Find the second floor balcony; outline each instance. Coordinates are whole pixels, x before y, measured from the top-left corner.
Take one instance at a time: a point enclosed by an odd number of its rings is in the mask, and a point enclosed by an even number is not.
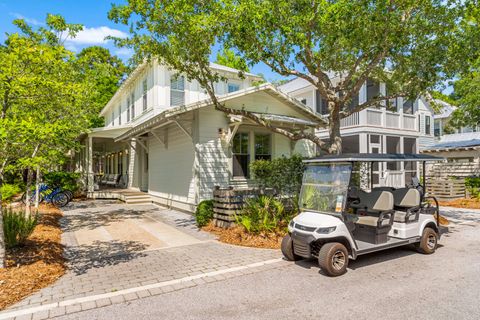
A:
[[[390,129],[396,129],[412,131],[419,131],[418,116],[414,114],[407,114],[388,111],[384,108],[368,108],[358,112],[354,113],[345,118],[341,119],[341,128],[365,127],[366,126],[376,127]]]

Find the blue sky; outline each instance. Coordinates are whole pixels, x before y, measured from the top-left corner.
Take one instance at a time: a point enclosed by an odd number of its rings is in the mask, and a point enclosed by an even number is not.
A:
[[[125,36],[129,33],[125,25],[118,25],[109,20],[107,15],[112,3],[122,3],[122,0],[0,0],[0,40],[2,43],[5,39],[5,33],[12,33],[17,31],[16,27],[12,24],[13,19],[21,18],[25,19],[29,24],[36,26],[40,26],[45,20],[47,13],[58,14],[62,15],[70,23],[79,23],[84,25],[84,31],[79,34],[76,39],[66,42],[68,49],[79,52],[82,48],[94,45],[101,45],[111,50],[111,52],[126,60],[131,54],[130,50],[123,48],[116,48],[112,42],[105,41],[104,37],[108,35]],[[283,78],[263,65],[258,65],[251,68],[251,72],[256,73],[262,73],[270,81]]]

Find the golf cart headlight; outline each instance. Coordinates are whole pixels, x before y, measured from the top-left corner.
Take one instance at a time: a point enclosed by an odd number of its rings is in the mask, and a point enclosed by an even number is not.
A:
[[[332,227],[322,227],[317,229],[316,232],[316,233],[321,234],[328,234],[336,230],[336,227],[334,226]]]
[[[292,219],[289,224],[289,227],[293,228],[294,226],[294,222]]]

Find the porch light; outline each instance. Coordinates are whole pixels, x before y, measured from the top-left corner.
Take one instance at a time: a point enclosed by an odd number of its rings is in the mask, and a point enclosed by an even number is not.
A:
[[[219,138],[223,141],[226,141],[227,139],[227,134],[225,129],[223,128],[219,128],[218,131]]]

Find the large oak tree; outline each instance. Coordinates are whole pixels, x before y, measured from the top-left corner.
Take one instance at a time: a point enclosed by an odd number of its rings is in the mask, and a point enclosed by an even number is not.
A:
[[[302,138],[310,139],[326,152],[341,153],[340,120],[364,108],[383,104],[386,100],[398,97],[414,98],[426,90],[434,87],[450,76],[454,70],[451,58],[458,38],[457,25],[462,13],[463,1],[425,0],[381,1],[269,0],[129,0],[127,4],[113,5],[109,15],[112,20],[129,25],[131,36],[126,39],[116,39],[119,45],[135,48],[137,60],[156,58],[189,78],[197,80],[206,90],[218,110],[234,114],[239,113],[261,125],[295,140]],[[233,50],[249,65],[264,63],[280,75],[301,77],[313,85],[328,105],[328,116],[321,125],[328,127],[330,141],[322,141],[313,135],[305,132],[279,130],[253,114],[227,108],[216,100],[213,83],[219,80],[219,75],[209,68],[209,59],[213,47],[218,46]],[[389,92],[354,107],[349,106],[367,79],[385,82]]]

